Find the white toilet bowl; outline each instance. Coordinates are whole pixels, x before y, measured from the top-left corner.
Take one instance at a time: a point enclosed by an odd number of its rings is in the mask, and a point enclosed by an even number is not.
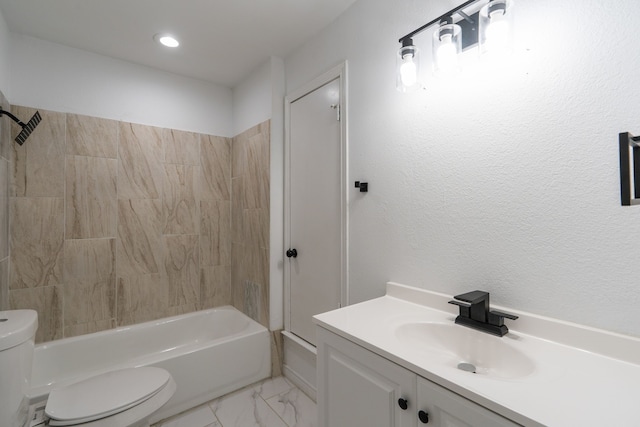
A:
[[[153,367],[142,367],[117,370],[95,376],[71,385],[51,390],[44,413],[49,419],[48,426],[109,427],[144,427],[149,425],[149,417],[169,400],[177,388],[171,376],[166,370]]]
[[[50,392],[44,413],[48,418],[47,425],[52,426],[106,427],[149,427],[149,418],[172,397],[176,389],[176,384],[168,371],[150,366],[117,370],[101,374],[64,387],[55,388]],[[34,339],[37,326],[37,313],[32,310],[0,311],[0,427],[24,427],[29,425],[28,398],[34,349]]]

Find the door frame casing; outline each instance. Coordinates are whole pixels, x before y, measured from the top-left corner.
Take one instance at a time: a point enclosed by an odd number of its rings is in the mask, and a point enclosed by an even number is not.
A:
[[[341,219],[341,257],[340,274],[341,278],[340,289],[340,307],[348,306],[348,197],[348,140],[347,61],[344,61],[336,66],[320,75],[306,84],[285,96],[285,128],[284,151],[284,246],[285,250],[291,247],[291,234],[290,230],[291,218],[291,194],[290,177],[291,142],[290,138],[291,112],[291,104],[299,99],[338,78],[340,82],[340,100],[339,104],[340,118],[340,167],[341,175],[340,179],[341,185],[340,203]],[[286,332],[291,330],[291,320],[290,315],[291,303],[290,299],[291,293],[291,281],[290,266],[287,259],[284,259],[284,324]]]

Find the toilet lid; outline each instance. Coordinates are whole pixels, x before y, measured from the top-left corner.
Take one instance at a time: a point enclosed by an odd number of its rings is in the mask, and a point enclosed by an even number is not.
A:
[[[45,410],[46,415],[53,420],[74,424],[92,421],[119,413],[139,404],[153,396],[169,382],[171,377],[169,373],[164,369],[152,367],[138,367],[118,370],[95,376],[68,386],[52,390],[49,396]]]

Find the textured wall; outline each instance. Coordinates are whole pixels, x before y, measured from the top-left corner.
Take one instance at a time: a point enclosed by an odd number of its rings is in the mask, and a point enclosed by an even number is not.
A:
[[[344,59],[349,61],[349,130],[350,298],[352,303],[382,295],[388,279],[450,294],[476,289],[489,290],[495,303],[575,322],[640,336],[640,322],[636,321],[640,298],[640,264],[634,260],[640,249],[640,207],[620,207],[618,152],[618,132],[640,133],[640,53],[637,30],[640,13],[637,0],[600,1],[590,0],[516,0],[516,51],[510,61],[497,69],[481,61],[453,79],[434,79],[429,61],[431,30],[413,39],[423,51],[426,90],[406,95],[395,91],[395,55],[399,47],[398,38],[462,1],[362,0],[286,60],[287,91],[292,91]],[[370,192],[363,195],[352,188],[354,180],[370,181]]]
[[[10,207],[11,260],[9,294],[11,308],[35,308],[39,314],[38,342],[57,339],[231,303],[231,139],[227,138],[75,115],[40,110],[43,120],[23,146],[12,144],[14,160],[11,170]],[[36,110],[14,106],[13,112],[25,121]],[[0,274],[2,270],[3,251],[0,255]]]
[[[233,305],[265,326],[269,326],[269,184],[270,122],[266,121],[249,129],[233,138],[232,185],[232,273]]]

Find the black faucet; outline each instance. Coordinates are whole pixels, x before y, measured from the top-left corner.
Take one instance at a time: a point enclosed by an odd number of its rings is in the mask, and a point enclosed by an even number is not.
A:
[[[488,333],[502,337],[509,331],[504,322],[505,317],[514,321],[518,316],[503,312],[490,310],[489,297],[489,292],[476,290],[474,291],[454,296],[455,299],[448,302],[460,307],[460,314],[455,318],[455,323],[469,327]]]

